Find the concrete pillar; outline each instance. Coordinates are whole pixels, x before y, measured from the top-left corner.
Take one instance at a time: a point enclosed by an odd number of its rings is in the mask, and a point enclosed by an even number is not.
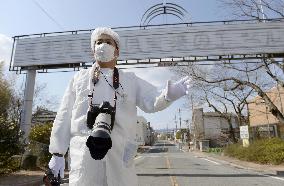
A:
[[[35,84],[36,70],[27,70],[25,86],[24,99],[24,103],[21,115],[20,128],[22,132],[24,132],[23,140],[26,142],[28,141],[28,137],[30,132],[32,115],[32,106],[33,102],[34,90]]]
[[[197,108],[199,109],[194,109],[193,112],[193,122],[195,129],[194,127],[196,137],[199,139],[203,139],[204,137],[205,132],[204,125],[203,109],[201,108]]]

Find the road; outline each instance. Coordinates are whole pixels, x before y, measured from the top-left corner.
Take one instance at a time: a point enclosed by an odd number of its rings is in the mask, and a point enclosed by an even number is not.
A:
[[[193,152],[183,152],[179,150],[177,146],[167,141],[159,141],[151,147],[149,151],[140,155],[135,158],[135,163],[140,186],[251,186],[249,185],[258,186],[284,186],[284,177],[278,177],[271,175],[267,175],[252,171],[253,170],[244,169],[231,166],[223,162],[196,156]]]

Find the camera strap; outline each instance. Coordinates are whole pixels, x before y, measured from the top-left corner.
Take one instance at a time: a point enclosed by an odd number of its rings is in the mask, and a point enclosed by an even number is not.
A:
[[[113,97],[114,105],[114,114],[112,114],[111,119],[111,130],[113,129],[113,125],[114,125],[116,109],[117,95],[117,89],[118,89],[120,84],[119,81],[119,73],[117,68],[115,67],[114,66],[113,75],[113,85],[110,84],[105,77],[104,77],[106,81],[109,85],[110,87],[114,89],[114,99]],[[93,107],[92,101],[93,102],[94,91],[95,87],[99,80],[100,76],[100,68],[101,67],[97,66],[94,71],[93,77],[90,78],[92,78],[92,82],[94,85],[91,95],[90,93],[88,96],[90,99],[90,107]]]
[[[117,96],[117,91],[116,91],[119,87],[119,73],[117,68],[115,67],[114,66],[113,77],[113,88],[115,89],[114,92],[114,113],[112,117],[111,118],[111,129],[112,131],[115,119],[116,110]]]

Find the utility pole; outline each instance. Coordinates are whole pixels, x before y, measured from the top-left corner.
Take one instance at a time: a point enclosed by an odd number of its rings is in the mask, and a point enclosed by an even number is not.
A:
[[[262,0],[259,0],[260,8],[260,9],[262,16],[262,20],[263,18],[262,22],[265,22],[264,18],[265,20],[265,16],[263,8]]]
[[[178,109],[179,115],[180,127],[180,131],[181,129],[181,109],[180,108]]]
[[[194,114],[193,116],[194,110],[193,95],[191,95],[190,98],[191,98],[191,102],[192,106],[191,105],[192,113],[192,118],[191,125],[193,126],[191,126],[193,129],[193,137],[192,142],[193,140],[193,148],[196,147],[196,139],[197,135],[196,134],[197,132],[197,128],[194,122]]]
[[[260,22],[267,22],[263,19],[265,19],[265,16],[263,8],[262,0],[259,0],[260,12],[261,10],[262,17],[262,21]],[[268,123],[267,127],[268,133],[269,139],[270,137],[270,125],[267,112],[269,111],[267,111],[268,109],[266,105],[266,118]],[[264,53],[262,56],[265,57]]]
[[[149,121],[148,123],[148,127],[149,131],[148,132],[149,136],[149,140],[150,146],[152,145],[151,142],[152,144],[151,137],[152,133],[151,132],[151,126]]]
[[[166,138],[168,141],[168,133],[169,135],[168,130],[168,124],[167,122],[167,127]]]
[[[176,129],[176,133],[177,131],[177,124],[176,113],[175,115],[175,119]]]
[[[181,140],[183,143],[183,134],[181,128],[181,109],[180,108],[178,109],[179,115],[180,128]]]

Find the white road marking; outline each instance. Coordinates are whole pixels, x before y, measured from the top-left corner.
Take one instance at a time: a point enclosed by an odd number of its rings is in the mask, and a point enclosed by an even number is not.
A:
[[[204,158],[200,158],[202,159],[215,164],[220,165],[220,163]]]
[[[279,180],[284,181],[284,178],[276,177],[278,176],[273,176],[262,174],[260,175],[264,175],[264,176]],[[211,162],[215,164],[220,165],[220,163],[214,161],[204,158],[197,156],[193,156],[196,158],[204,159],[205,160]],[[241,167],[242,166],[237,165],[233,164],[235,166]],[[246,169],[246,167],[242,167],[243,169]]]
[[[284,181],[284,178],[276,177],[277,176],[264,175],[265,176],[269,177],[283,181]]]
[[[137,160],[143,157],[141,156],[137,156],[139,157],[134,158],[134,160]]]
[[[157,156],[153,155],[148,155],[143,157],[154,158],[160,158],[164,156],[160,156],[156,155]]]
[[[182,149],[183,152],[190,152],[188,150],[184,150]]]

